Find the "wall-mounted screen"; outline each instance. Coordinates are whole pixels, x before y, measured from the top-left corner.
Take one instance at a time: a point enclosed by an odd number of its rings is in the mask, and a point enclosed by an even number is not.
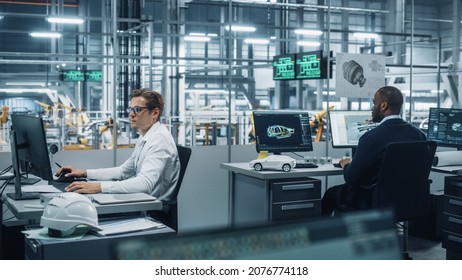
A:
[[[283,55],[278,55],[273,57],[273,80],[290,80],[295,79],[295,55],[293,54],[287,54]]]
[[[357,145],[360,137],[366,132],[377,126],[372,121],[371,111],[346,111],[334,110],[329,112],[329,116],[331,132],[332,144],[333,148],[355,148]]]
[[[255,111],[253,114],[253,119],[255,134],[257,152],[264,151],[277,154],[284,152],[312,151],[313,150],[311,133],[309,121],[309,113],[300,111]]]
[[[323,58],[323,54],[321,50],[318,51],[306,52],[296,54],[296,58],[295,71],[296,79],[323,79],[327,78],[327,60]]]
[[[428,125],[427,136],[428,140],[433,140],[437,142],[438,146],[454,147],[458,148],[462,148],[462,109],[444,108],[430,108],[428,121]]]

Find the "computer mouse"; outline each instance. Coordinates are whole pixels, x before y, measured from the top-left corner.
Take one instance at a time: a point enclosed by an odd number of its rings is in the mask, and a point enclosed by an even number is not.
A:
[[[58,182],[72,182],[76,179],[75,178],[71,176],[69,177],[64,176],[69,173],[71,172],[68,170],[63,170],[60,174],[56,180]]]

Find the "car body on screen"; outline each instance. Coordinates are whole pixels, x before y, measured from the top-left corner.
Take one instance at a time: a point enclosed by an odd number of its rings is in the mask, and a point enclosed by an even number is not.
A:
[[[295,129],[287,127],[280,125],[274,125],[267,128],[267,133],[268,137],[275,137],[278,139],[290,137],[294,134],[295,130]]]
[[[254,169],[256,171],[261,171],[265,169],[270,169],[281,170],[287,172],[288,172],[293,168],[294,168],[296,164],[296,160],[288,156],[278,155],[270,155],[268,156],[260,159],[256,159],[249,162],[250,167]]]

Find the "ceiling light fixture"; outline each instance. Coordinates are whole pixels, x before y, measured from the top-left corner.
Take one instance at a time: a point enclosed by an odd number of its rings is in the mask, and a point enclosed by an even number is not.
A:
[[[44,38],[59,38],[63,35],[62,34],[55,32],[33,32],[29,35],[33,37]]]
[[[353,36],[357,38],[372,39],[378,39],[379,35],[376,33],[371,33],[359,32],[355,32],[354,34],[353,32]]]
[[[71,24],[81,24],[85,21],[84,20],[79,18],[63,17],[49,17],[45,19],[50,23],[54,23]]]
[[[242,32],[255,32],[257,28],[250,26],[232,25],[231,27],[231,31]],[[225,26],[225,30],[229,31],[229,26]]]
[[[309,46],[314,47],[318,47],[322,44],[320,42],[310,41],[297,41],[297,45],[302,46]]]
[[[185,36],[184,39],[185,41],[196,42],[208,42],[212,39],[210,37],[204,36]]]
[[[323,34],[323,32],[319,30],[305,29],[298,29],[294,30],[294,32],[299,35],[308,35],[319,36]]]
[[[251,44],[261,44],[265,45],[269,44],[270,41],[267,39],[258,39],[246,38],[248,39],[244,39],[244,43]]]

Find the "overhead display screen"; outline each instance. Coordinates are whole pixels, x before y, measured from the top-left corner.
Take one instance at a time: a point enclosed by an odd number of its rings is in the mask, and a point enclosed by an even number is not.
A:
[[[273,56],[273,80],[288,80],[295,79],[295,55],[293,54],[287,54],[283,55]]]
[[[322,51],[315,51],[311,52],[298,53],[296,56],[296,62],[295,67],[296,79],[322,79],[327,77],[327,66],[322,56]]]
[[[101,82],[102,80],[102,71],[85,71],[85,80],[88,82]]]
[[[61,77],[62,81],[68,82],[72,82],[85,81],[85,76],[83,71],[77,70],[66,70],[62,72]]]
[[[96,70],[89,70],[85,71],[81,70],[63,70],[60,75],[60,79],[65,82],[102,82],[102,71]]]

